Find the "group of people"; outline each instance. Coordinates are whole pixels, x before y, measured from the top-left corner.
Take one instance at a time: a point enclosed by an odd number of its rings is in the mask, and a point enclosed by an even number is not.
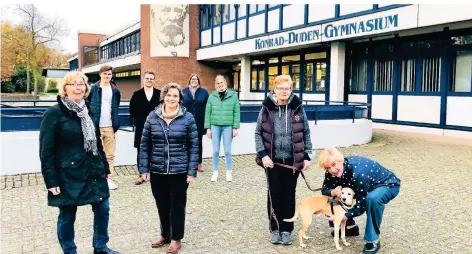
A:
[[[134,93],[130,101],[130,114],[135,120],[135,133],[134,146],[137,150],[137,163],[139,175],[135,185],[150,181],[160,220],[160,235],[150,246],[155,248],[170,244],[166,253],[179,253],[184,235],[187,194],[188,185],[195,180],[198,172],[203,172],[202,159],[202,139],[205,134],[212,140],[213,153],[211,182],[217,181],[221,138],[223,142],[226,164],[226,181],[232,182],[231,142],[237,136],[240,125],[240,105],[236,93],[227,87],[225,76],[217,75],[215,79],[215,90],[211,93],[201,87],[201,81],[198,75],[192,74],[185,89],[175,83],[167,84],[160,89],[155,88],[155,73],[146,70],[143,77],[143,87]],[[78,253],[74,241],[74,228],[77,206],[90,204],[94,213],[93,240],[94,253],[119,253],[107,247],[109,238],[108,233],[110,185],[109,181],[114,163],[114,154],[116,147],[115,134],[119,127],[118,111],[120,102],[120,91],[112,80],[112,67],[105,65],[100,68],[100,80],[89,87],[87,77],[81,72],[68,73],[59,85],[57,103],[45,112],[40,129],[40,156],[42,172],[48,192],[48,205],[58,207],[57,234],[63,253]],[[292,244],[293,222],[284,222],[283,218],[291,218],[295,210],[295,192],[299,173],[308,170],[314,157],[308,120],[300,98],[293,93],[293,83],[290,75],[281,75],[275,78],[274,87],[262,104],[256,126],[255,141],[257,154],[266,173],[268,188],[267,204],[272,244]],[[391,172],[372,160],[354,156],[345,158],[336,148],[322,150],[316,163],[326,171],[322,195],[340,197],[338,186],[349,186],[354,187],[359,205],[346,213],[348,235],[358,235],[359,229],[352,218],[367,212],[367,220],[364,253],[375,253],[380,247],[379,236],[384,206],[399,193],[400,180]]]

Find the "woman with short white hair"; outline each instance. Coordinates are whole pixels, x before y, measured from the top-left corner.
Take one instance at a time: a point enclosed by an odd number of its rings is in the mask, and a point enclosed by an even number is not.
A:
[[[312,145],[310,135],[310,131],[307,117],[302,105],[302,101],[292,91],[293,83],[290,75],[280,75],[275,78],[273,90],[264,101],[257,122],[255,134],[256,149],[258,156],[262,162],[262,166],[266,169],[269,190],[268,197],[268,210],[272,243],[288,245],[292,243],[292,238],[291,233],[294,227],[293,222],[285,222],[283,219],[292,217],[295,211],[295,194],[297,181],[300,171],[304,171],[308,169],[312,155]],[[293,167],[297,169],[296,171],[287,167]]]
[[[385,205],[397,196],[400,190],[400,180],[394,173],[387,169],[379,163],[368,158],[360,156],[351,156],[345,157],[337,148],[328,148],[320,152],[317,160],[317,164],[326,171],[323,186],[322,194],[326,196],[341,197],[341,188],[345,187],[349,187],[354,190],[357,203],[354,207],[347,211],[342,221],[353,221],[353,218],[361,215],[366,211],[367,217],[364,238],[365,243],[363,253],[376,253],[380,248],[379,234]]]

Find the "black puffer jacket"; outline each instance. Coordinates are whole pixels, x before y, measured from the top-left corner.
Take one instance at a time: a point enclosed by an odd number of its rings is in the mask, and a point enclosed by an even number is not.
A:
[[[59,195],[55,196],[48,190],[48,206],[79,206],[98,202],[107,198],[110,196],[106,176],[109,172],[109,166],[104,153],[99,131],[98,126],[95,126],[96,130],[97,144],[99,155],[95,156],[90,152],[86,152],[84,148],[84,139],[80,119],[75,112],[70,111],[62,102],[58,95],[58,104],[50,107],[44,114],[41,124],[40,131],[40,155],[41,167],[44,180],[47,189],[59,186],[61,191]]]
[[[173,174],[187,173],[187,175],[196,177],[199,152],[197,127],[193,115],[186,110],[182,105],[175,119],[171,121],[169,125],[164,121],[162,113],[162,102],[149,115],[145,123],[141,140],[139,159],[139,165],[138,167],[140,174],[146,173]]]

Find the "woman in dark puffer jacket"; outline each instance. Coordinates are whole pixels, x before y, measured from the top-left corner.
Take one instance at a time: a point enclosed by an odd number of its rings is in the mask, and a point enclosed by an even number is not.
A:
[[[170,242],[167,253],[178,253],[181,247],[181,240],[184,236],[185,214],[188,184],[193,181],[197,174],[198,156],[198,132],[194,117],[181,104],[183,98],[182,91],[179,85],[174,83],[169,83],[161,89],[161,103],[148,116],[144,126],[139,155],[139,171],[142,178],[147,181],[150,179],[152,192],[158,209],[161,227],[161,236],[151,245],[154,249]]]

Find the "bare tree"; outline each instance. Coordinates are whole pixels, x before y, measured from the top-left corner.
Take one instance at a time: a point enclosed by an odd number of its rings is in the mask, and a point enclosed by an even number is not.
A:
[[[68,31],[64,21],[58,18],[52,19],[39,12],[38,8],[32,4],[28,4],[24,5],[17,5],[16,10],[23,19],[23,25],[30,36],[31,43],[29,47],[25,48],[27,52],[27,92],[29,92],[30,85],[29,70],[37,68],[37,55],[38,45],[45,44],[53,45],[56,44],[60,45],[59,38],[66,35]],[[37,78],[34,74],[34,96],[36,99],[37,93]]]

